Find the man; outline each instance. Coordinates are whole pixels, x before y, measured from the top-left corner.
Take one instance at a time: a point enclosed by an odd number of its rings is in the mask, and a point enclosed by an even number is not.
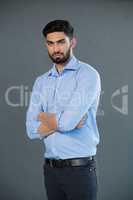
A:
[[[26,123],[27,133],[30,139],[38,138],[44,141],[46,151],[44,154],[45,159],[44,166],[44,180],[47,192],[48,200],[96,200],[97,194],[97,181],[95,157],[98,143],[99,143],[99,135],[96,120],[96,113],[99,101],[101,88],[99,75],[97,71],[89,65],[78,60],[73,54],[73,49],[76,45],[76,40],[74,36],[74,29],[68,21],[64,20],[57,20],[50,22],[44,27],[43,32],[48,53],[54,64],[50,70],[37,78],[34,84],[29,107],[27,111]]]

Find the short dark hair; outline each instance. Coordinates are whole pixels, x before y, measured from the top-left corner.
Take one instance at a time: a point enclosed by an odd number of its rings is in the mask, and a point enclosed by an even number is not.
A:
[[[65,20],[55,20],[50,22],[43,28],[42,32],[44,37],[46,38],[46,37],[48,33],[57,32],[64,32],[66,35],[67,36],[70,38],[72,38],[74,33],[74,29],[70,23],[69,21]]]

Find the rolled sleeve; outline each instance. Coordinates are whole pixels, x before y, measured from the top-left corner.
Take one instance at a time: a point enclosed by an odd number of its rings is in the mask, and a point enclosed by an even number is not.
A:
[[[26,126],[27,134],[30,139],[38,139],[36,138],[40,139],[44,138],[37,132],[39,131],[37,131],[41,123],[42,122],[33,121],[35,122],[31,121],[33,122],[28,121],[27,123],[26,121]]]
[[[41,123],[42,122],[38,121],[37,117],[40,112],[42,112],[42,108],[41,93],[41,79],[39,78],[37,78],[33,86],[32,92],[31,94],[29,106],[26,114],[26,130],[27,134],[30,139],[41,139],[44,137],[40,135],[37,130]]]

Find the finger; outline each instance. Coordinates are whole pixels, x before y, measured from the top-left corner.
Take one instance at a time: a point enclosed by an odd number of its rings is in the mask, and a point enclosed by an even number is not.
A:
[[[82,125],[78,125],[77,128],[82,128],[84,126]]]
[[[81,128],[83,125],[84,124],[80,122],[77,126],[79,128]]]
[[[82,118],[85,119],[87,118],[87,114]]]

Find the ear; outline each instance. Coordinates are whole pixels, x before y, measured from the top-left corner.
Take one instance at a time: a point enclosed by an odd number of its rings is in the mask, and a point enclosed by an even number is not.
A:
[[[71,40],[71,47],[74,48],[75,48],[77,44],[77,40],[76,37],[73,37]]]

